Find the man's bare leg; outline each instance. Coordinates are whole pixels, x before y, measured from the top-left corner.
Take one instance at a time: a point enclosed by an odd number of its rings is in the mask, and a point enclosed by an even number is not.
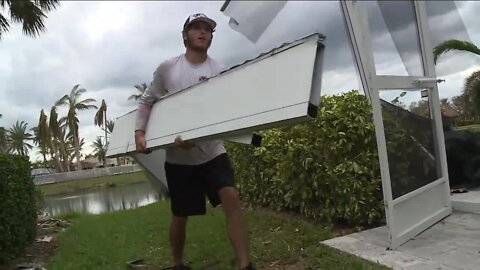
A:
[[[179,217],[173,215],[170,226],[170,241],[172,252],[174,265],[184,264],[183,257],[185,242],[186,235],[186,231],[187,217]]]
[[[247,267],[250,262],[250,255],[247,231],[243,216],[242,216],[240,200],[235,188],[231,187],[223,187],[219,192],[220,199],[226,215],[227,222],[228,234],[236,255],[236,258],[239,264],[240,268]]]

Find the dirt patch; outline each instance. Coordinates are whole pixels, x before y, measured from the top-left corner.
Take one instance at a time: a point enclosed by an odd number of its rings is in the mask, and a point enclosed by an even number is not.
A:
[[[1,269],[9,270],[24,269],[42,269],[51,259],[55,253],[58,246],[58,235],[62,232],[70,225],[70,222],[63,220],[51,218],[42,218],[37,223],[37,231],[35,240],[28,246],[23,254],[7,263],[6,265],[0,266]]]

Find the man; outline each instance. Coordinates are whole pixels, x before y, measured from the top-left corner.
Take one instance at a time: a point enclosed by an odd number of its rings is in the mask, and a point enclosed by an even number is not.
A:
[[[174,270],[192,269],[185,265],[183,255],[186,233],[186,225],[188,216],[197,215],[206,215],[206,195],[213,207],[221,204],[227,219],[228,234],[240,268],[245,270],[254,269],[250,260],[247,230],[242,216],[240,202],[234,183],[234,173],[222,141],[218,140],[203,141],[193,144],[177,137],[173,146],[166,150],[165,171],[171,199],[172,218],[170,228],[170,242],[172,250]],[[186,48],[185,53],[165,61],[159,65],[155,72],[150,86],[141,97],[139,101],[135,135],[137,151],[146,153],[145,131],[153,103],[161,96],[179,91],[220,73],[224,67],[208,56],[207,52],[211,44],[216,25],[215,21],[202,14],[195,14],[188,17],[183,27],[183,42]],[[183,105],[179,104],[179,111]],[[174,111],[171,117],[175,117]]]

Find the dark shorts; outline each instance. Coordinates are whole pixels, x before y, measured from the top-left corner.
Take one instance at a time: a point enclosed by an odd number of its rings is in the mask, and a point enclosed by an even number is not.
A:
[[[222,187],[235,187],[234,172],[231,163],[227,154],[225,153],[216,157],[210,161],[199,165],[184,165],[165,163],[165,169],[171,203],[171,208],[173,215],[178,216],[206,215],[206,195],[214,208],[220,204],[219,191]]]

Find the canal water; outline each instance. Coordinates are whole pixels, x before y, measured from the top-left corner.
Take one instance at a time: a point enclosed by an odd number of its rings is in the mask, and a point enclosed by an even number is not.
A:
[[[119,186],[90,191],[82,191],[74,193],[50,196],[45,197],[45,201],[43,211],[45,215],[52,216],[70,212],[97,214],[116,211],[136,208],[150,204],[166,198],[165,194],[161,194],[152,187],[151,183],[147,181],[142,183]]]

